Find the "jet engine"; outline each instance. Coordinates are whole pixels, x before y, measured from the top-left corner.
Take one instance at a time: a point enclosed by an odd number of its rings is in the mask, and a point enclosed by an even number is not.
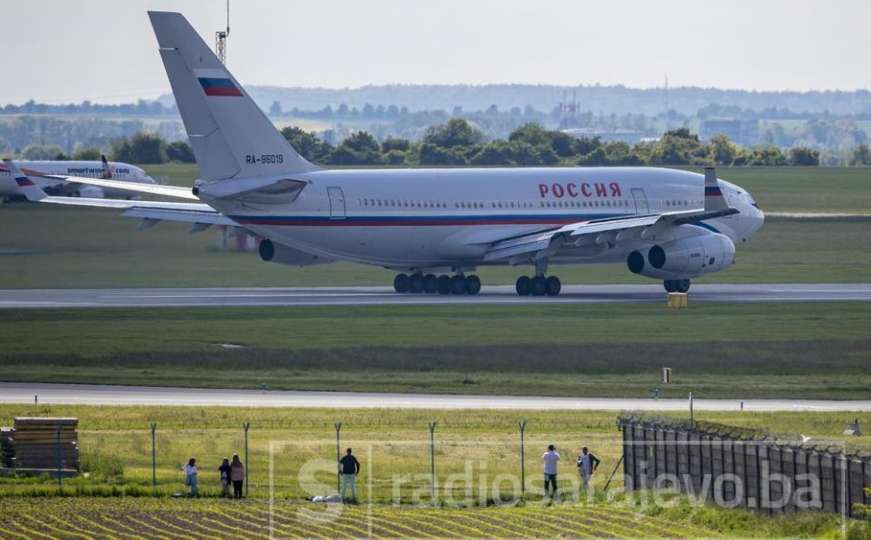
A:
[[[627,266],[631,272],[658,279],[683,279],[697,277],[706,273],[720,271],[732,265],[734,261],[735,247],[731,239],[724,235],[715,232],[698,236],[687,237],[662,244],[654,245],[645,252],[637,250],[630,253],[627,259]]]
[[[103,190],[99,187],[86,185],[77,187],[76,192],[76,196],[84,198],[97,198],[99,199],[104,198],[105,194]]]
[[[334,261],[322,257],[291,248],[281,244],[274,243],[270,240],[266,239],[261,241],[258,249],[260,257],[264,261],[271,262],[293,266],[306,266],[329,263]]]

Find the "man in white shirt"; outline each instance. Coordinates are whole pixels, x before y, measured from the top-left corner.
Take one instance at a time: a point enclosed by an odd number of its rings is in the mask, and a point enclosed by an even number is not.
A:
[[[543,455],[542,460],[544,464],[544,482],[545,497],[547,497],[549,488],[551,489],[551,499],[558,498],[557,489],[557,466],[561,456],[555,451],[555,447],[552,443]]]

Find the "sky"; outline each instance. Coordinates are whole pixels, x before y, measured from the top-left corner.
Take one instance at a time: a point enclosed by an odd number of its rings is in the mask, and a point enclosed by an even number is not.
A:
[[[762,90],[857,89],[871,87],[871,0],[731,0],[724,2],[697,0],[435,0],[231,0],[231,33],[228,45],[228,67],[242,84],[339,88],[388,83],[454,84],[517,83],[573,85],[614,84],[645,88],[662,86],[667,75],[670,86],[694,86]],[[209,44],[214,44],[214,32],[225,25],[225,0],[4,0],[2,31],[0,37],[4,77],[0,89],[0,104],[21,103],[29,99],[52,103],[81,102],[119,103],[154,97],[170,90],[146,13],[147,9],[182,11]]]

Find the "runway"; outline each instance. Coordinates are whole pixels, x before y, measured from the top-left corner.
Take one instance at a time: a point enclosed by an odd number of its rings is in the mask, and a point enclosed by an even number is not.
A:
[[[390,287],[310,287],[264,288],[58,289],[14,289],[0,290],[0,308],[97,308],[120,307],[175,307],[294,306],[493,304],[647,302],[660,303],[665,301],[665,292],[659,284],[635,285],[566,285],[559,297],[518,297],[513,286],[485,286],[478,296],[467,296],[416,294],[396,294]],[[823,284],[694,284],[690,293],[690,302],[797,302],[820,301],[871,301],[871,283]]]
[[[0,403],[32,404],[36,395],[40,404],[202,406],[330,408],[473,409],[530,410],[639,410],[662,411],[688,410],[688,399],[575,398],[557,397],[452,395],[420,394],[329,392],[210,389],[31,383],[0,383]],[[743,401],[743,411],[871,411],[871,401],[827,401],[819,400],[752,399]],[[695,399],[694,410],[717,411],[741,411],[742,400]]]

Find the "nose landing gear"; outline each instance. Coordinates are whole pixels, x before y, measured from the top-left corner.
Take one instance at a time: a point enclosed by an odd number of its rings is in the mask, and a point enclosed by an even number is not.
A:
[[[688,279],[680,279],[678,280],[664,280],[663,284],[666,291],[669,292],[674,292],[685,293],[689,291],[692,282]]]
[[[478,295],[481,289],[481,279],[475,274],[468,275],[458,274],[452,276],[416,273],[411,275],[400,273],[394,279],[394,290],[398,293],[406,293],[421,294],[421,293],[446,295],[450,294],[461,295],[465,294],[472,295]]]

